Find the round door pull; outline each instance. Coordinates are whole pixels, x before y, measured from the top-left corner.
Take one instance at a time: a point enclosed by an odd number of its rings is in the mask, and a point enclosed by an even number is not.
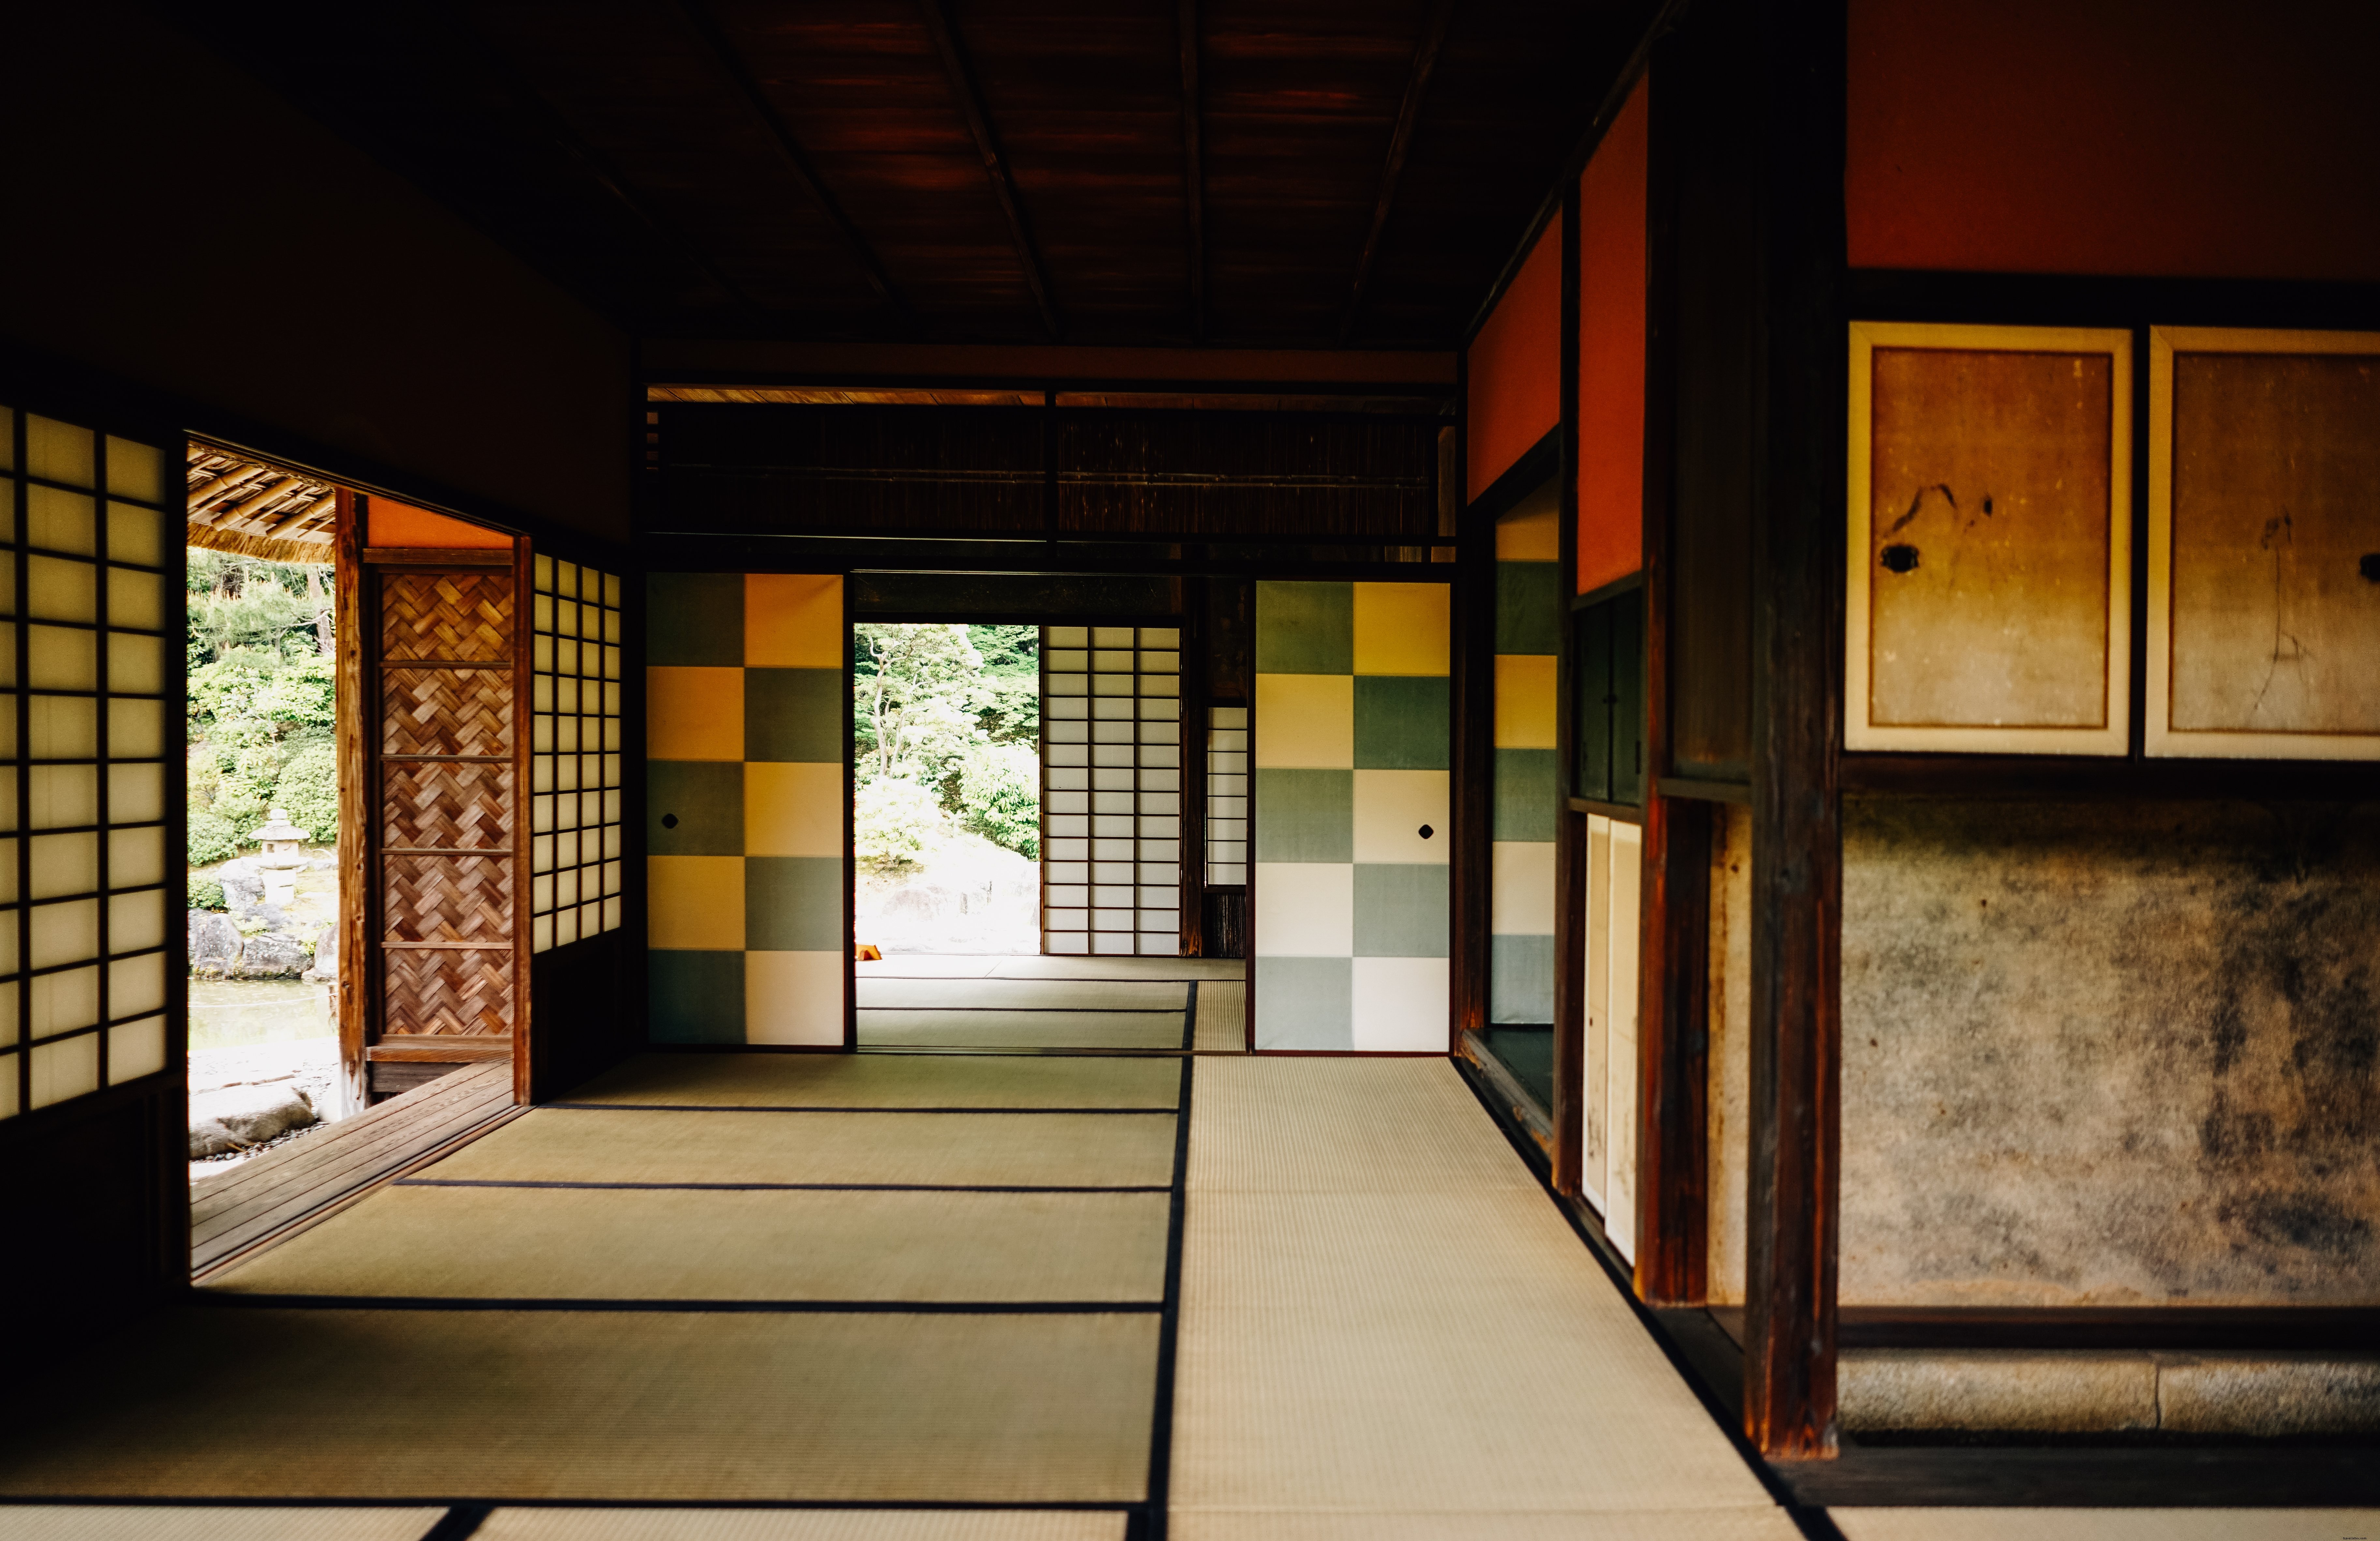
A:
[[[665,829],[674,829],[678,823],[677,816],[672,813],[662,815],[661,822]]]
[[[1418,833],[1420,838],[1426,841],[1431,839],[1434,834],[1434,830],[1430,825],[1425,824],[1419,827]]]

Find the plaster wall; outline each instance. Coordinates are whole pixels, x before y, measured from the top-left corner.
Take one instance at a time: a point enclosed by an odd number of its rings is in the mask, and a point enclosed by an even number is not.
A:
[[[1714,806],[1709,916],[1707,1014],[1709,1027],[1706,1106],[1706,1288],[1709,1304],[1740,1306],[1745,1300],[1748,1185],[1752,910],[1751,906],[1752,825],[1750,807],[1732,804]]]
[[[1973,805],[1853,798],[1844,807],[1841,1302],[1848,1305],[2336,1304],[2380,1302],[2380,806],[2197,804]]]

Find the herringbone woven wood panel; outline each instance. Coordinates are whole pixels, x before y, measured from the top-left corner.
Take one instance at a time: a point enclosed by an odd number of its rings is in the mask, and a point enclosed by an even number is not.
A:
[[[513,579],[509,573],[394,573],[383,576],[382,593],[382,660],[388,661],[409,660],[501,661],[512,656]]]
[[[383,857],[383,912],[387,941],[460,941],[510,943],[514,904],[513,859],[506,856],[436,856],[394,855]]]
[[[391,950],[385,953],[383,1038],[417,1035],[504,1035],[511,1033],[513,1014],[513,955],[510,950]]]
[[[507,765],[434,762],[390,765],[384,770],[382,843],[386,846],[509,851],[513,838],[513,769]]]
[[[511,756],[513,744],[512,677],[509,671],[403,668],[392,665],[382,672],[383,755],[471,755]]]

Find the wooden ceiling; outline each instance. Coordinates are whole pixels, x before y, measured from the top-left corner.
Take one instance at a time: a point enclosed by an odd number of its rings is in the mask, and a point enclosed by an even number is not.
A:
[[[1652,0],[459,0],[453,6],[394,0],[172,0],[192,28],[607,314],[647,335],[1447,347],[1459,341],[1651,16]]]

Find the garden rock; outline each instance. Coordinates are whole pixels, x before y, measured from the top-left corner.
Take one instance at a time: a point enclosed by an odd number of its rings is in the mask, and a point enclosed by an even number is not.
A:
[[[247,938],[236,972],[238,977],[254,978],[293,977],[302,972],[310,963],[298,938],[279,932],[264,932]]]
[[[285,930],[290,923],[286,913],[280,906],[269,904],[258,904],[238,916],[238,921],[248,935],[261,930]]]
[[[228,910],[237,917],[263,904],[263,880],[251,870],[236,861],[225,863],[217,874],[217,880],[222,883]]]
[[[332,925],[323,927],[317,939],[311,966],[300,977],[308,982],[336,981],[338,975],[337,926]]]
[[[188,952],[192,974],[217,977],[229,975],[239,964],[242,951],[242,938],[229,916],[206,910],[192,910],[188,913]]]
[[[236,1086],[195,1096],[190,1099],[189,1158],[195,1160],[266,1142],[292,1129],[318,1122],[318,1115],[306,1093],[290,1082],[282,1081],[257,1086]]]

